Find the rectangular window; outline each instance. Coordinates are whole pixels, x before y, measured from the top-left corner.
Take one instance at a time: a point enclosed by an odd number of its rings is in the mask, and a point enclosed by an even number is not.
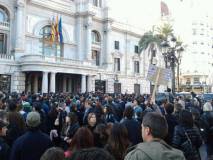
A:
[[[196,35],[196,29],[193,29],[193,35]]]
[[[115,41],[114,44],[115,44],[114,48],[117,50],[119,50],[119,41]]]
[[[190,85],[191,83],[191,79],[189,78],[186,79],[186,84]]]
[[[134,92],[138,97],[140,94],[140,84],[134,84]]]
[[[10,93],[10,88],[11,80],[11,76],[10,75],[0,74],[0,91],[2,91],[6,93]]]
[[[139,61],[134,61],[134,71],[135,73],[139,73]]]
[[[100,65],[100,55],[98,51],[94,50],[92,52],[92,58],[95,62],[97,67],[98,66]]]
[[[115,58],[114,61],[114,71],[120,71],[120,58]]]
[[[6,54],[7,52],[7,35],[3,33],[0,33],[0,54]]]
[[[135,53],[139,53],[139,48],[136,44],[135,47]]]
[[[199,77],[195,77],[194,80],[194,84],[200,84],[200,80]]]
[[[93,5],[97,7],[98,7],[98,0],[93,0]]]
[[[116,83],[118,82],[114,83],[114,93],[119,94],[121,93],[121,83]]]

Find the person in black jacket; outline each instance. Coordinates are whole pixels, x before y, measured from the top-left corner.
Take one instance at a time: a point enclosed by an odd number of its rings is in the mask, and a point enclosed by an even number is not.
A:
[[[132,118],[134,113],[134,112],[133,108],[129,106],[129,107],[126,108],[124,112],[124,117],[121,121],[121,125],[122,123],[127,129],[128,133],[128,137],[130,141],[133,144],[131,145],[135,145],[141,142],[142,142],[141,130],[141,126],[139,122],[138,122],[134,119]]]
[[[172,143],[172,139],[175,126],[179,124],[178,123],[174,115],[172,114],[174,110],[174,105],[170,103],[166,103],[164,107],[166,112],[165,118],[166,118],[168,125],[168,133],[165,139],[165,140],[167,143],[167,144],[171,145]]]
[[[183,151],[185,156],[187,160],[200,160],[199,150],[198,150],[199,148],[202,144],[202,140],[201,135],[197,127],[194,127],[192,113],[186,110],[182,110],[180,113],[180,116],[179,121],[180,119],[179,125],[175,126],[173,139],[172,140],[172,144],[174,147],[179,149]],[[193,151],[194,152],[189,155],[188,155],[186,150],[183,147],[184,143],[189,139],[191,144],[192,144]],[[189,145],[188,149],[190,147]]]
[[[11,150],[10,160],[40,160],[40,158],[45,151],[49,148],[52,147],[52,143],[50,139],[47,134],[42,133],[39,129],[40,120],[40,116],[39,113],[35,112],[30,112],[27,116],[26,122],[29,129],[26,133],[17,139],[14,143]]]

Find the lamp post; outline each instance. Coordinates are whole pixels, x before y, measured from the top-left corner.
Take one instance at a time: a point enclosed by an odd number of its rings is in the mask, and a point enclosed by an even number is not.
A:
[[[178,80],[177,85],[177,91],[180,92],[180,67],[182,56],[182,54],[180,54],[184,51],[183,47],[180,47],[177,51],[177,55],[178,53],[177,58],[177,82]]]
[[[153,56],[151,59],[150,63],[153,65],[157,65],[157,60],[156,56]],[[154,89],[154,85],[150,80],[150,91],[151,95]]]
[[[180,56],[176,56],[176,54],[181,54],[179,53],[183,51],[183,47],[180,46],[182,45],[177,43],[177,39],[173,36],[170,37],[167,37],[167,40],[164,40],[161,44],[162,50],[165,62],[165,67],[167,68],[171,68],[172,74],[172,93],[175,94],[175,71],[176,63],[178,66],[178,84],[179,82],[179,65],[180,63],[179,64],[180,59],[179,61]]]

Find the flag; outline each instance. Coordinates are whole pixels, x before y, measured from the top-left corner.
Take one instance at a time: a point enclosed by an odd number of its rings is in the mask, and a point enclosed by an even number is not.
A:
[[[60,16],[59,25],[59,29],[58,27],[59,34],[59,38],[61,39],[59,39],[61,44],[62,42],[63,44],[63,39],[62,26],[62,18]]]
[[[55,40],[55,30],[54,21],[54,17],[52,18],[51,27],[51,39],[50,40],[52,44]]]
[[[58,40],[59,30],[58,29],[59,27],[58,16],[57,14],[55,25],[55,38],[57,42]]]

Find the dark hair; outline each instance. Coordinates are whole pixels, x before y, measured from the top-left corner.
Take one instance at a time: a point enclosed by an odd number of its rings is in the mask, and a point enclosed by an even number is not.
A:
[[[108,138],[107,130],[107,126],[108,125],[104,124],[100,123],[102,124],[98,124],[94,130],[95,139],[96,139],[95,141],[96,147],[101,147],[101,148],[105,146],[107,142]]]
[[[134,101],[136,101],[139,106],[140,104],[141,103],[139,98],[135,98]]]
[[[19,129],[22,131],[24,131],[26,128],[25,122],[23,118],[19,113],[15,112],[9,112],[7,115],[7,117],[9,124],[14,125]]]
[[[179,120],[181,125],[188,127],[193,127],[193,118],[192,113],[187,110],[182,110],[179,114]]]
[[[149,127],[151,131],[152,136],[155,138],[157,138],[164,139],[168,133],[168,125],[166,120],[165,117],[164,118],[161,114],[154,112],[150,112],[144,115],[146,116],[143,117],[143,121],[142,123],[144,127]]]
[[[90,99],[86,99],[85,102],[86,103],[88,103],[88,105],[92,105],[92,101]]]
[[[3,110],[0,110],[0,120],[5,120],[7,117],[7,112]]]
[[[171,92],[171,89],[169,88],[167,88],[167,92]]]
[[[79,150],[85,148],[89,148],[94,146],[94,138],[92,133],[89,129],[85,127],[80,127],[82,128],[79,128],[72,139],[70,146],[70,148],[72,151]]]
[[[78,122],[78,118],[76,114],[74,112],[70,112],[68,115],[68,116],[70,119],[70,124],[72,125]]]
[[[34,107],[36,111],[41,111],[42,108],[41,103],[37,102],[35,102],[33,103],[33,107]]]
[[[17,102],[14,100],[10,100],[8,103],[8,110],[11,111],[11,112],[16,111],[17,107]]]
[[[166,103],[165,105],[165,109],[167,113],[168,114],[172,114],[174,111],[174,105],[170,103]]]
[[[107,104],[105,107],[106,109],[106,113],[113,113],[112,106]]]
[[[129,119],[132,119],[134,112],[133,108],[130,106],[129,106],[125,108],[123,115],[123,117],[125,117]]]
[[[62,149],[57,147],[54,147],[50,148],[44,152],[45,153],[41,156],[40,160],[64,160],[65,156],[64,157],[64,153]]]
[[[126,151],[130,144],[130,142],[128,138],[128,132],[126,128],[123,124],[115,123],[112,128],[111,133],[108,140],[106,147],[107,150],[114,156],[116,160],[124,159],[124,158]]]
[[[99,148],[90,148],[88,149],[83,149],[79,151],[73,153],[72,159],[71,157],[70,160],[114,160],[114,159],[110,153],[103,149]]]

